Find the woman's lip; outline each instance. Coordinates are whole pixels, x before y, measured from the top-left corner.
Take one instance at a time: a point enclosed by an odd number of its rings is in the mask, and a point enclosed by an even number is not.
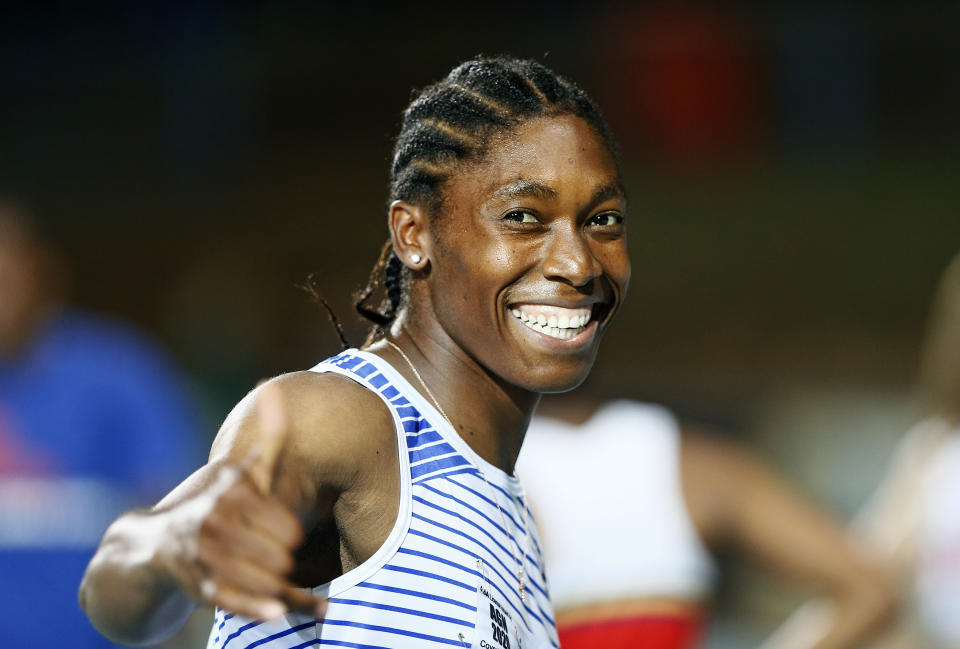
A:
[[[593,300],[568,303],[562,301],[532,300],[526,301],[520,300],[512,302],[506,306],[509,309],[518,309],[527,306],[536,308],[539,307],[566,309],[594,309],[606,303],[594,299]]]

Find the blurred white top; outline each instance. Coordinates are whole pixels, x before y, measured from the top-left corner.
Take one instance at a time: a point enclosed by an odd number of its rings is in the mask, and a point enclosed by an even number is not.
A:
[[[924,631],[937,646],[960,647],[960,429],[943,440],[931,462],[929,471],[924,481],[924,491],[921,505],[917,552],[916,599],[917,611]]]
[[[599,410],[582,427],[538,416],[530,425],[516,469],[525,486],[541,535],[551,596],[556,609],[604,601],[642,597],[698,599],[709,593],[716,570],[690,519],[682,493],[679,471],[680,432],[675,418],[662,406],[615,400]]]

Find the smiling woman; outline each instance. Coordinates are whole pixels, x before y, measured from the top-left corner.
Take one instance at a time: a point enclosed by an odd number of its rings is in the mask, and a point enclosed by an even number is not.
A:
[[[583,380],[593,361],[602,332],[618,304],[629,275],[623,221],[625,206],[618,182],[614,160],[594,129],[580,118],[566,115],[534,118],[492,141],[487,156],[445,182],[443,214],[433,220],[421,207],[399,200],[390,207],[394,247],[400,257],[416,254],[423,258],[419,266],[411,265],[408,307],[400,309],[390,333],[419,351],[432,344],[463,361],[468,357],[495,378],[499,390],[507,385],[532,395],[571,389]],[[441,387],[455,408],[465,400],[456,398],[456,376],[448,376],[449,369],[440,371],[448,378]],[[571,318],[578,322],[576,330],[570,328]],[[561,317],[565,319],[564,333],[560,332]]]
[[[406,111],[394,154],[388,221],[390,237],[357,307],[375,325],[363,349],[349,349],[307,371],[280,376],[249,394],[227,418],[213,446],[209,462],[152,509],[124,515],[109,528],[81,586],[81,602],[94,624],[111,638],[128,643],[153,643],[172,633],[199,602],[218,607],[208,647],[305,647],[315,645],[358,647],[488,646],[497,648],[558,646],[539,541],[514,464],[540,393],[571,390],[588,375],[602,335],[621,302],[629,277],[625,230],[625,199],[612,140],[596,106],[579,88],[533,61],[481,58],[458,66],[443,80],[420,93]],[[387,295],[381,306],[368,305],[381,286]]]

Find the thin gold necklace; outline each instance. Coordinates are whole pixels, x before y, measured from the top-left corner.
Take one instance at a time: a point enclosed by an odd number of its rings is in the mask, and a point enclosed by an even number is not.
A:
[[[508,543],[515,562],[517,566],[517,575],[519,594],[521,602],[525,602],[525,572],[524,567],[525,555],[529,548],[530,530],[525,492],[523,486],[515,472],[521,492],[521,508],[523,512],[523,527],[525,531],[524,547],[519,547],[519,542],[514,541],[520,551],[519,559],[512,545]],[[447,415],[419,372],[403,350],[388,338],[384,337],[384,341],[401,355],[428,395],[436,409],[455,432],[456,430],[452,421]],[[500,516],[504,531],[510,539],[511,537],[504,512],[500,505],[495,493],[484,472],[478,465],[477,470],[484,481]]]

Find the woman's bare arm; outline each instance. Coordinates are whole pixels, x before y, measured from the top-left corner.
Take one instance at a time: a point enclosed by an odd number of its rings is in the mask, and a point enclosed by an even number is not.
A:
[[[213,444],[210,460],[151,509],[127,513],[111,525],[89,565],[80,588],[80,603],[96,628],[115,642],[136,645],[154,644],[175,633],[198,604],[215,605],[248,617],[266,619],[280,616],[289,609],[318,610],[324,603],[294,586],[287,578],[294,566],[294,552],[304,538],[304,523],[326,515],[337,495],[350,487],[359,472],[357,447],[378,436],[384,425],[393,423],[378,397],[341,377],[300,373],[277,378],[252,392],[231,412]],[[345,427],[353,432],[349,435],[336,434]]]
[[[907,433],[895,452],[885,478],[851,524],[851,531],[887,569],[898,592],[908,592],[913,574],[923,481],[931,460],[950,429],[947,422],[937,419],[929,419],[920,422]],[[823,633],[833,613],[828,602],[808,602],[795,612],[790,618],[771,638],[768,646],[772,648],[799,646],[795,639],[805,634]],[[881,635],[869,644],[874,649],[920,649],[923,643],[904,609],[891,616]]]
[[[803,633],[780,636],[775,644],[767,643],[767,649],[842,649],[858,646],[879,631],[894,608],[895,600],[890,580],[878,563],[870,560],[863,548],[857,547],[839,522],[798,493],[755,456],[735,445],[689,435],[684,441],[682,471],[684,487],[695,523],[709,543],[734,544],[789,578],[807,584],[821,593],[826,601],[815,614],[820,624],[805,628]]]

